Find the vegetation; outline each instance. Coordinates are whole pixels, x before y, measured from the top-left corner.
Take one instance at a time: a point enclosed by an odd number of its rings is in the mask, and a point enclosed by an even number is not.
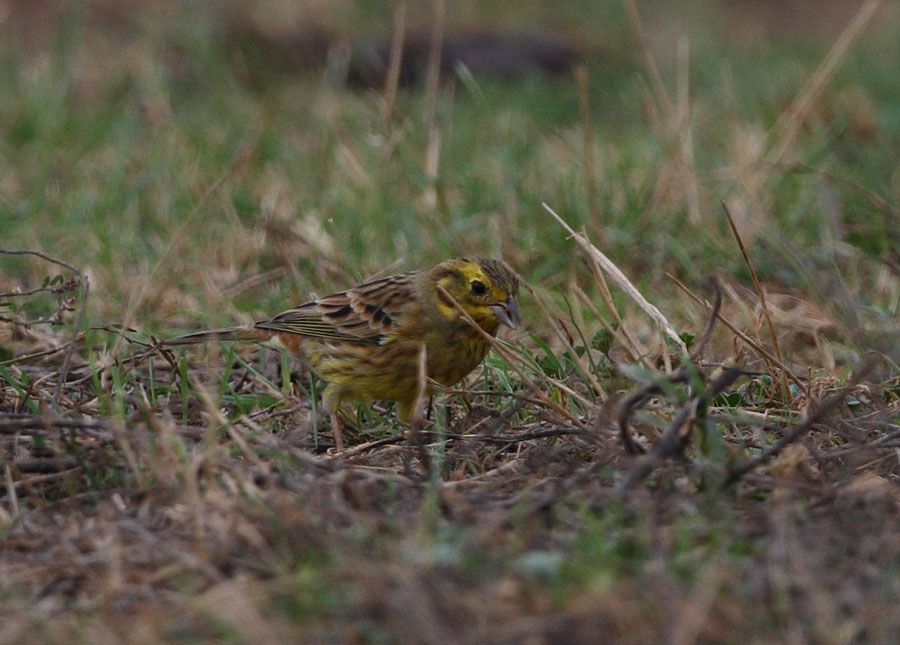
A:
[[[776,17],[742,2],[660,3],[605,3],[448,3],[445,13],[381,2],[298,3],[293,10],[255,3],[244,13],[197,4],[93,2],[9,6],[0,27],[0,641],[157,640],[445,642],[595,640],[895,642],[900,635],[900,341],[900,84],[900,10],[891,3],[794,2]],[[227,344],[175,350],[157,341],[188,331],[246,323],[376,275],[421,267],[458,255],[502,257],[521,274],[524,329],[506,333],[463,387],[436,395],[428,423],[400,424],[389,405],[358,405],[342,451],[334,448],[320,398],[324,384],[296,359],[260,347]],[[361,88],[342,83],[341,44],[389,34],[401,17],[409,30],[451,39],[488,20],[517,31],[551,28],[584,53],[585,63],[564,74],[494,78],[457,65],[439,83]],[[291,67],[238,36],[254,29],[291,35],[315,23],[331,44],[325,56]]]

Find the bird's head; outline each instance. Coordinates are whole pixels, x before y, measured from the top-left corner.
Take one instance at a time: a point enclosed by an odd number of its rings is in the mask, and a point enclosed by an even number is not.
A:
[[[431,269],[432,276],[436,291],[437,304],[442,316],[449,320],[460,319],[460,314],[453,300],[487,332],[495,333],[500,323],[515,329],[521,323],[521,314],[516,298],[520,281],[502,262],[487,258],[457,258],[442,262]]]

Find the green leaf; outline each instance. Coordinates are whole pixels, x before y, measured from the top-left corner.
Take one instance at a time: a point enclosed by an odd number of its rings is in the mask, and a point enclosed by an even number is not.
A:
[[[743,403],[743,395],[739,392],[725,392],[719,394],[711,400],[714,406],[725,407],[730,407],[732,408],[737,407]]]
[[[565,371],[560,360],[553,352],[549,345],[542,339],[534,335],[531,335],[533,341],[543,352],[545,356],[536,358],[536,362],[544,373],[551,377],[558,378],[562,376]]]
[[[605,354],[608,354],[614,341],[614,337],[610,330],[603,328],[597,331],[591,340],[590,344],[593,349],[600,351]]]

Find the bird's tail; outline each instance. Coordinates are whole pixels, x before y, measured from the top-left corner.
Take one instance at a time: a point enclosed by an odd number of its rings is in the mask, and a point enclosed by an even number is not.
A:
[[[169,339],[164,341],[165,345],[173,346],[204,343],[210,341],[228,341],[261,342],[271,339],[273,332],[264,330],[251,326],[244,326],[196,332]]]

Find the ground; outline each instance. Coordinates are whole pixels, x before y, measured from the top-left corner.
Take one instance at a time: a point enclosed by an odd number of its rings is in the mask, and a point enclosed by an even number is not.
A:
[[[900,60],[900,10],[891,2],[790,2],[777,14],[750,0],[689,3],[436,3],[433,8],[389,3],[113,3],[0,3],[0,642],[127,641],[620,642],[896,642],[900,635],[900,246],[900,93],[893,61]],[[175,351],[158,342],[183,332],[248,322],[374,275],[420,267],[457,254],[502,257],[523,276],[523,330],[505,331],[484,364],[456,389],[435,395],[428,419],[409,427],[395,421],[390,404],[360,405],[347,413],[344,450],[336,450],[319,398],[323,385],[299,360],[262,347],[214,343]],[[367,52],[390,53],[391,33],[403,21],[412,66],[392,82],[389,69],[359,67]],[[508,63],[500,79],[468,47],[490,41]],[[431,57],[436,36],[455,65]]]

